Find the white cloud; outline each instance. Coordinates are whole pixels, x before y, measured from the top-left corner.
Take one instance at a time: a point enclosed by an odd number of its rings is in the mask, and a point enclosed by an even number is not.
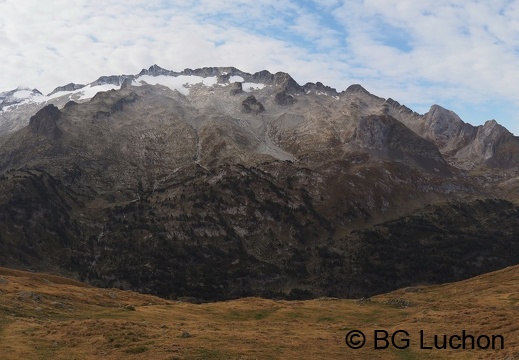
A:
[[[518,107],[519,82],[513,80],[519,78],[519,68],[515,65],[519,59],[519,14],[516,2],[502,1],[485,2],[471,1],[456,2],[443,0],[423,1],[402,0],[396,3],[381,0],[347,1],[333,13],[346,28],[348,35],[348,48],[357,66],[366,69],[364,83],[372,84],[376,88],[388,86],[384,93],[394,93],[397,87],[420,90],[416,92],[404,91],[399,101],[418,103],[433,97],[438,102],[457,103],[477,103],[507,99],[513,106]],[[395,38],[399,38],[399,43],[391,43]],[[384,37],[389,32],[393,37]]]
[[[301,11],[295,19],[294,24],[287,27],[296,34],[317,45],[321,49],[325,49],[340,45],[338,32],[323,25],[321,20],[318,15],[306,12],[307,11]]]

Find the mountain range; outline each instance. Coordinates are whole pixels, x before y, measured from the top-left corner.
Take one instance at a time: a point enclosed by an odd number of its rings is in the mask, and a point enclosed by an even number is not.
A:
[[[379,98],[357,84],[339,92],[320,83],[298,84],[289,74],[264,71],[250,74],[228,66],[173,72],[154,65],[136,75],[105,76],[87,85],[67,84],[46,95],[34,89],[18,89],[0,94],[0,265],[24,269],[51,271],[105,287],[117,287],[166,297],[198,300],[220,300],[253,295],[273,298],[352,297],[368,296],[408,285],[454,281],[519,263],[519,157],[519,139],[492,119],[481,126],[468,125],[453,112],[434,104],[426,114],[419,114],[391,99]]]

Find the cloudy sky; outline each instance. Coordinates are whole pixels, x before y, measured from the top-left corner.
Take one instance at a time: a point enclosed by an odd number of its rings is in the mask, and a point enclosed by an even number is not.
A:
[[[135,74],[153,64],[175,71],[206,66],[234,66],[249,73],[263,70],[288,72],[301,84],[320,81],[341,91],[354,83],[359,83],[372,93],[385,98],[390,97],[420,113],[427,112],[431,104],[439,104],[456,112],[466,121],[478,126],[488,119],[495,119],[519,136],[519,0],[299,0],[108,0],[104,1],[78,0],[0,0],[0,92],[26,86],[48,93],[56,87],[70,82],[90,83],[102,75]]]

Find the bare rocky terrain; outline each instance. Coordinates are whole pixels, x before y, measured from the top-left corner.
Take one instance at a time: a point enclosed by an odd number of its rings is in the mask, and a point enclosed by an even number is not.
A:
[[[207,68],[172,72],[155,65],[139,74],[103,77],[86,86],[70,84],[46,96],[35,94],[30,100],[16,100],[16,92],[2,93],[0,109],[0,266],[59,272],[102,287],[111,286],[172,298],[219,300],[248,296],[297,299],[323,296],[352,297],[369,296],[403,286],[459,280],[519,263],[518,170],[519,139],[493,120],[476,127],[462,121],[456,114],[435,104],[423,116],[391,99],[376,97],[357,84],[339,92],[320,83],[300,86],[287,73],[246,73],[234,68]],[[86,97],[97,88],[111,89]]]

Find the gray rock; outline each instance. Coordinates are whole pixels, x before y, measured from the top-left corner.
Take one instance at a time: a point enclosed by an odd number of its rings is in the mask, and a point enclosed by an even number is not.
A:
[[[265,111],[265,108],[262,103],[261,103],[256,99],[254,95],[249,95],[242,103],[242,112],[256,115]]]
[[[294,103],[298,101],[291,95],[287,94],[286,90],[281,92],[277,93],[274,99],[274,102],[278,105],[286,106],[294,104]]]
[[[54,105],[50,104],[45,107],[36,113],[29,121],[29,129],[32,133],[37,134],[43,135],[52,139],[55,139],[61,136],[61,131],[57,124],[61,117],[61,111]]]
[[[56,93],[64,91],[65,92],[73,91],[81,89],[85,87],[87,85],[70,83],[69,84],[55,88],[52,92],[47,95],[50,96]]]
[[[236,82],[232,84],[229,93],[234,96],[235,95],[237,95],[243,93],[242,84],[243,83],[237,82]]]

